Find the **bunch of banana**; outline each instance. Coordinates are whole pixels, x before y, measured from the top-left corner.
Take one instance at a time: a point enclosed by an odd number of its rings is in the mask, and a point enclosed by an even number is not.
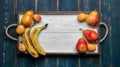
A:
[[[31,34],[31,40],[33,44],[33,46],[35,49],[39,54],[44,56],[45,54],[46,56],[46,53],[42,47],[41,47],[39,42],[38,41],[38,36],[40,32],[46,28],[48,24],[45,24],[45,25],[38,27],[37,27],[34,29],[33,30]]]
[[[30,55],[36,58],[39,57],[38,53],[37,52],[32,45],[33,45],[30,38],[30,29],[32,28],[26,28],[23,34],[24,44],[28,52],[29,54],[30,52]]]
[[[38,41],[38,36],[40,32],[46,28],[48,24],[44,24],[43,26],[37,27],[34,29],[33,30],[30,36],[30,32],[31,28],[29,27],[26,28],[24,33],[23,34],[24,43],[27,50],[30,54],[32,56],[35,58],[39,57],[39,54],[44,56],[45,54],[46,56],[46,53],[42,47],[40,45]]]

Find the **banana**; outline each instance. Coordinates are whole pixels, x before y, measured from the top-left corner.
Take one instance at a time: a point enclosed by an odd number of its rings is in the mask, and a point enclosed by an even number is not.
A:
[[[23,37],[25,45],[25,46],[27,50],[30,54],[32,56],[35,58],[38,58],[39,56],[37,52],[32,45],[30,37],[30,29],[32,28],[26,28],[24,34],[23,32]]]
[[[41,47],[39,42],[38,41],[38,36],[40,32],[46,28],[48,24],[44,24],[43,26],[37,27],[34,29],[33,30],[31,34],[31,40],[33,44],[34,47],[39,54],[44,56],[45,54],[46,56],[46,53],[42,47]]]

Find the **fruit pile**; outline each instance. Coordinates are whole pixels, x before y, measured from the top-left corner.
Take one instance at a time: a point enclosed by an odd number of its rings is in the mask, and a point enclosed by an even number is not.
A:
[[[36,58],[40,57],[38,56],[41,55],[45,56],[46,54],[45,50],[43,49],[38,41],[38,36],[40,32],[46,28],[47,28],[48,24],[45,24],[41,26],[35,28],[31,31],[32,26],[35,24],[39,23],[42,19],[42,17],[38,14],[37,14],[32,11],[28,11],[24,13],[21,19],[21,21],[19,25],[17,26],[16,31],[17,34],[22,35],[23,39],[23,42],[20,42],[19,47],[18,46],[19,51],[23,53],[27,51],[29,54],[35,58]],[[86,51],[93,52],[96,50],[96,47],[94,43],[95,43],[98,38],[98,33],[92,30],[86,29],[87,30],[83,30],[83,33],[84,37],[80,38],[77,43],[76,46],[76,50],[80,53],[85,53],[88,52]],[[90,14],[82,13],[78,14],[78,20],[81,24],[84,20],[85,21],[91,26],[93,26],[97,25],[99,20],[98,13],[97,11],[93,11],[89,13]]]
[[[20,52],[24,53],[25,52],[27,51],[29,54],[35,58],[38,58],[39,56],[39,54],[45,56],[46,54],[46,53],[42,47],[41,47],[39,42],[38,41],[38,36],[40,32],[46,28],[48,24],[45,24],[41,26],[34,28],[32,31],[31,30],[31,29],[34,24],[39,23],[42,19],[40,15],[38,14],[36,14],[32,11],[28,11],[24,13],[21,20],[20,24],[17,26],[16,31],[17,34],[22,35],[24,40],[22,40],[24,41],[20,43],[18,48]],[[30,32],[30,30],[31,31],[31,35]]]
[[[81,22],[85,21],[90,25],[94,25],[98,24],[99,18],[98,12],[95,10],[96,11],[91,11],[89,14],[83,13],[78,14],[78,21]]]
[[[76,50],[80,53],[86,53],[87,51],[90,52],[94,52],[96,49],[95,43],[98,38],[98,33],[92,30],[86,29],[87,30],[83,30],[83,33],[84,37],[79,39],[76,45]],[[84,13],[77,14],[79,15],[77,17],[79,18],[77,18],[80,23],[83,23],[81,22],[85,21],[89,24],[87,25],[93,26],[97,25],[99,20],[98,12],[96,11],[92,11],[88,14]]]

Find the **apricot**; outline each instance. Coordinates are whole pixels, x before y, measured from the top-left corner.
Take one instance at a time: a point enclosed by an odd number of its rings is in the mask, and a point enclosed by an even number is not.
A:
[[[95,44],[88,44],[88,51],[91,52],[95,51],[96,49],[96,48]]]
[[[41,16],[38,14],[34,14],[33,17],[34,21],[39,22],[42,20]]]
[[[86,20],[87,14],[83,13],[79,13],[81,14],[78,14],[77,19],[78,17],[78,21],[82,22]]]
[[[25,45],[21,43],[20,45],[19,43],[18,50],[21,52],[25,52],[26,50],[26,49]]]
[[[22,25],[18,25],[16,29],[16,33],[19,34],[23,34],[25,30],[25,27]]]

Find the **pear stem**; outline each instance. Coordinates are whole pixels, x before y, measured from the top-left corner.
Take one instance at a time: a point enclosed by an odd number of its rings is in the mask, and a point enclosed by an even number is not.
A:
[[[79,28],[79,31],[83,31],[83,29],[81,28]]]
[[[97,9],[94,10],[97,11]]]

